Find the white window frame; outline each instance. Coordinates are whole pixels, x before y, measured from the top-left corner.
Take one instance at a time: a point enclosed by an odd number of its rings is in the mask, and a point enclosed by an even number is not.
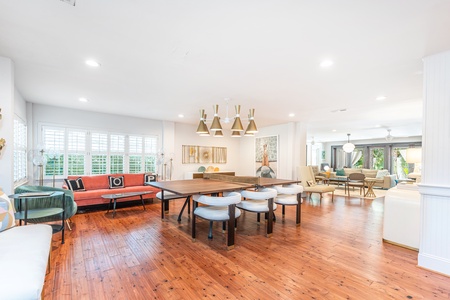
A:
[[[141,169],[139,173],[145,173],[145,158],[148,156],[156,156],[156,150],[159,144],[159,137],[155,135],[125,134],[127,133],[109,132],[86,128],[61,126],[57,125],[44,124],[40,124],[40,139],[44,145],[44,134],[47,129],[64,130],[64,150],[62,151],[64,156],[64,167],[63,175],[56,175],[55,178],[60,179],[68,177],[68,155],[72,153],[80,154],[84,155],[84,175],[92,175],[92,159],[93,155],[106,155],[106,174],[111,174],[111,155],[123,155],[123,173],[129,173],[129,155],[141,155]],[[69,132],[85,132],[86,134],[85,147],[74,152],[69,149],[68,140]],[[92,141],[92,135],[95,134],[105,134],[107,137],[107,147],[99,150],[93,151],[95,141]],[[142,149],[139,153],[133,152],[130,153],[130,137],[142,139]],[[124,138],[124,147],[120,149],[114,149],[111,145],[111,136],[119,136]],[[52,176],[44,172],[44,178],[49,180]],[[151,145],[151,149],[145,149],[147,145]],[[156,170],[156,159],[155,161],[154,169]],[[45,149],[48,151],[52,149]]]
[[[24,121],[16,115],[14,117],[14,157],[13,161],[14,167],[14,186],[17,186],[27,182],[27,125],[25,121]]]

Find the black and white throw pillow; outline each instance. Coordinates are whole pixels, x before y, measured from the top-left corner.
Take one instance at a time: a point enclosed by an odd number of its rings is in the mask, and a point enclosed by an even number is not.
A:
[[[155,174],[145,174],[144,177],[144,183],[147,182],[155,182],[156,180],[157,175]]]
[[[85,188],[81,177],[78,178],[74,180],[64,179],[65,183],[70,190],[75,191],[85,191]]]
[[[124,186],[124,177],[122,176],[118,176],[116,177],[112,176],[108,176],[109,180],[109,188],[112,189],[119,188],[123,188]]]

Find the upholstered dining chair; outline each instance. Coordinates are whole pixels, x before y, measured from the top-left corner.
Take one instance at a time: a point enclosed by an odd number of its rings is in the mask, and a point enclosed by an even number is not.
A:
[[[73,191],[67,189],[55,188],[57,187],[41,186],[23,185],[15,188],[14,194],[18,194],[32,192],[32,193],[39,192],[46,192],[59,191],[65,193],[65,204],[64,219],[69,230],[72,230],[71,225],[71,218],[76,214],[77,210],[77,205],[74,199]],[[28,201],[27,205],[29,210],[36,209],[48,208],[57,207],[61,207],[61,201],[58,199],[50,197],[40,197],[35,200]],[[49,222],[60,221],[61,217],[57,215],[34,219],[29,219],[28,222],[33,223],[44,223]],[[18,210],[19,208],[19,201],[14,201],[15,209]]]
[[[192,197],[194,202],[194,208],[192,222],[192,238],[195,242],[196,234],[196,216],[210,221],[208,239],[213,239],[212,226],[214,221],[223,222],[224,230],[226,222],[230,220],[230,214],[234,212],[234,219],[238,219],[242,212],[235,205],[241,202],[241,195],[237,192],[232,192],[223,196],[219,196],[195,195]],[[233,237],[234,235],[234,230],[236,223],[228,225],[228,232],[233,231]],[[198,202],[203,205],[198,206]],[[233,246],[229,244],[228,247]],[[232,243],[234,246],[234,241]]]
[[[270,188],[264,188],[256,190],[244,190],[240,192],[244,200],[237,204],[237,207],[242,209],[246,211],[257,213],[257,222],[260,223],[260,214],[263,213],[265,214],[265,219],[268,220],[270,216],[269,215],[269,199],[275,199],[277,195],[276,189]],[[273,211],[277,210],[277,204],[273,201]]]
[[[298,227],[300,225],[301,217],[301,202],[302,204],[301,194],[303,191],[303,186],[295,184],[283,186],[273,186],[277,191],[277,196],[274,202],[277,204],[282,205],[282,217],[285,218],[285,206],[296,206],[296,223]]]
[[[307,197],[308,195],[310,200],[311,198],[311,194],[316,193],[320,194],[320,202],[323,198],[322,194],[331,192],[332,194],[332,203],[334,200],[334,195],[335,187],[327,185],[319,185],[316,183],[314,174],[312,169],[311,166],[300,166],[298,168],[299,180],[301,180],[301,184],[303,187],[303,191],[307,193]]]
[[[363,191],[363,195],[365,195],[365,174],[361,173],[352,173],[348,175],[348,180],[347,184],[348,190],[348,196],[350,196],[350,187],[359,187],[360,191],[360,195],[361,195],[361,191]]]

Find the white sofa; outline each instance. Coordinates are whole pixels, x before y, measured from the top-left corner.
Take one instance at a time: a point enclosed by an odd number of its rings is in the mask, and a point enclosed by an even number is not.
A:
[[[366,177],[367,178],[378,178],[377,176],[378,170],[359,168],[344,168],[345,175],[340,176],[335,174],[337,173],[335,172],[331,172],[330,174],[330,178],[337,177],[348,177],[349,174],[354,173],[363,173]],[[395,186],[396,184],[395,179],[396,181],[396,175],[385,175],[377,181],[374,185],[374,187],[377,187],[385,189],[389,189]],[[385,171],[387,170],[382,170]]]
[[[42,224],[36,224],[37,225],[17,226],[13,227],[0,232],[0,264],[1,268],[0,277],[0,298],[10,300],[37,299],[41,299],[46,272],[49,260],[52,236],[52,229],[50,225]]]

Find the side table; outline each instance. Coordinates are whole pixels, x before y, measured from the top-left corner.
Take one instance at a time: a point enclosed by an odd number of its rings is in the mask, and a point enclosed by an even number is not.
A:
[[[376,198],[376,194],[374,192],[373,187],[376,182],[380,180],[376,178],[365,178],[365,182],[367,185],[367,191],[365,195],[363,196],[367,197],[371,197]]]
[[[61,224],[50,224],[54,233],[61,231],[62,233],[62,244],[64,244],[64,235],[65,225],[64,221],[65,201],[65,192],[56,191],[54,192],[47,192],[25,193],[10,195],[9,197],[19,201],[18,207],[19,207],[18,211],[15,214],[15,218],[19,220],[19,224],[22,225],[22,221],[24,221],[24,225],[27,225],[29,219],[36,219],[51,216],[57,215],[61,215]],[[28,201],[39,201],[43,198],[61,198],[62,202],[61,207],[46,207],[40,208],[28,209]]]

